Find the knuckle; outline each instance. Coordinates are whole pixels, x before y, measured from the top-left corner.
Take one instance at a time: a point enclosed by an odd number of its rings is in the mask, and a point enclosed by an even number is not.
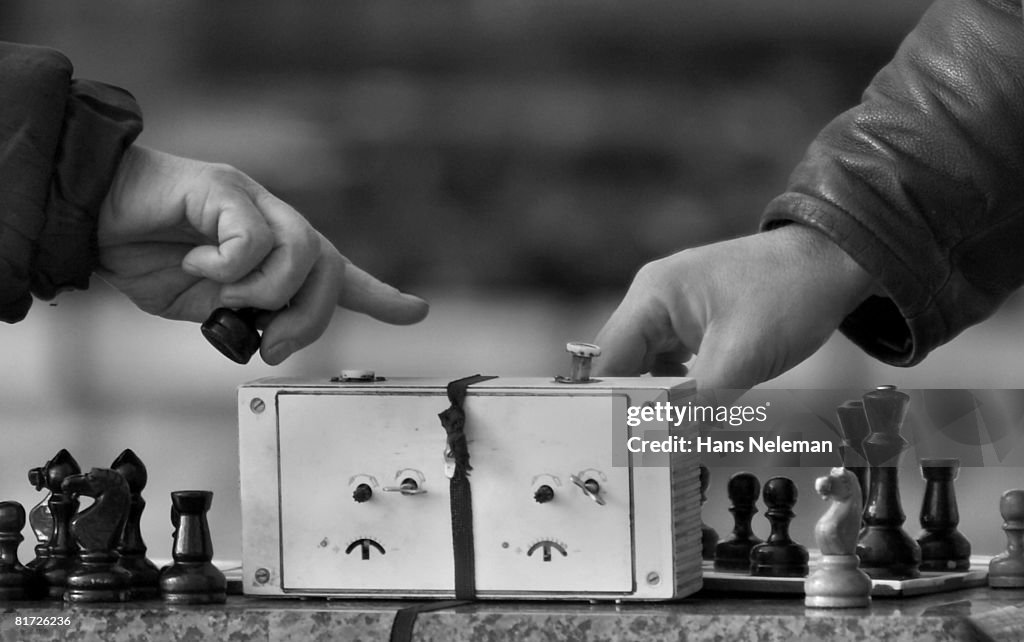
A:
[[[321,252],[321,236],[313,227],[304,221],[302,237],[302,248],[305,254],[318,257]]]
[[[321,246],[321,236],[306,219],[296,212],[290,210],[295,217],[283,228],[282,235],[286,236],[288,242],[300,255],[316,257],[320,254]]]
[[[673,319],[695,317],[694,305],[699,308],[703,297],[699,284],[694,284],[702,279],[700,274],[692,272],[682,266],[686,258],[682,253],[650,262],[639,270],[626,296],[633,308],[650,319],[659,319],[658,323],[670,323],[674,325]],[[700,266],[689,266],[699,272]]]
[[[655,288],[664,284],[667,277],[668,269],[665,259],[659,259],[646,264],[639,269],[633,280],[632,289],[641,288],[639,289]]]
[[[653,261],[643,266],[638,272],[633,283],[633,288],[649,292],[655,292],[666,296],[670,294],[692,296],[696,296],[701,289],[700,284],[714,279],[714,265],[708,263],[692,248]]]
[[[228,236],[221,239],[221,244],[230,244],[230,254],[235,258],[231,269],[249,269],[266,259],[276,244],[273,233],[265,226],[254,220],[244,220],[239,224],[234,225]]]
[[[228,185],[237,184],[245,178],[245,174],[233,166],[225,163],[207,163],[202,168],[200,173],[204,178],[213,183]]]
[[[254,250],[260,254],[267,254],[275,245],[276,240],[272,231],[267,227],[263,225],[246,225],[240,233],[241,240]]]
[[[308,270],[321,255],[321,244],[319,235],[304,219],[300,219],[301,225],[293,226],[280,232],[281,237],[280,242],[286,249],[296,270],[303,269]]]

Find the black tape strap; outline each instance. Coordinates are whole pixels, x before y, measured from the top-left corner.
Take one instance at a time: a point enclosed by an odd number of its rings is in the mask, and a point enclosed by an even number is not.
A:
[[[417,617],[420,613],[446,609],[470,604],[472,602],[465,600],[450,600],[438,602],[430,602],[402,609],[397,612],[393,621],[389,642],[412,642],[414,628]]]
[[[469,473],[472,469],[465,432],[465,415],[463,405],[469,386],[495,378],[478,374],[451,382],[447,385],[447,393],[451,406],[438,415],[447,434],[446,460],[454,463],[454,470],[450,472],[450,498],[455,580],[455,595],[458,600],[470,600],[475,598],[475,567],[472,519],[472,500]]]

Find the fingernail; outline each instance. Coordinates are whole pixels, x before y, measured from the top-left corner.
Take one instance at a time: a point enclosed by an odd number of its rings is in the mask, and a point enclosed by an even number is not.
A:
[[[418,294],[403,290],[399,291],[404,295],[413,297],[425,302],[426,302],[426,298]]]
[[[200,268],[192,262],[188,260],[184,260],[181,266],[183,271],[190,275],[195,276],[202,276]]]

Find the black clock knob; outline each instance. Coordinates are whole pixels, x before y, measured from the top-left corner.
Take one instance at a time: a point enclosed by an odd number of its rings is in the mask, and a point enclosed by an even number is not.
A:
[[[368,484],[362,483],[357,486],[353,492],[353,499],[358,503],[363,503],[370,500],[373,494],[372,488]]]
[[[227,308],[217,308],[201,326],[201,331],[208,341],[223,354],[236,363],[246,364],[259,349],[261,338],[256,323],[256,317],[260,311],[254,308],[245,308],[234,310]]]
[[[534,494],[534,498],[536,502],[541,504],[549,502],[553,500],[555,495],[553,490],[550,486],[545,484],[537,488]]]

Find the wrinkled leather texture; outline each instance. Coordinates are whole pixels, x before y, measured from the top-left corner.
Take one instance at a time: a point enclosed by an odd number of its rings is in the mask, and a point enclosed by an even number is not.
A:
[[[141,131],[141,113],[133,98],[125,91],[96,82],[72,80],[72,66],[65,56],[51,49],[0,42],[0,320],[14,322],[23,318],[32,304],[32,295],[48,300],[64,289],[86,287],[96,263],[96,220],[123,153]]]
[[[846,319],[840,329],[871,354],[893,365],[911,366],[969,326],[987,318],[1024,280],[1024,27],[1019,0],[937,0],[901,45],[893,60],[877,74],[856,107],[838,117],[819,134],[792,175],[786,192],[769,203],[761,221],[763,230],[794,221],[811,226],[825,233],[873,276],[884,295],[869,298]]]

